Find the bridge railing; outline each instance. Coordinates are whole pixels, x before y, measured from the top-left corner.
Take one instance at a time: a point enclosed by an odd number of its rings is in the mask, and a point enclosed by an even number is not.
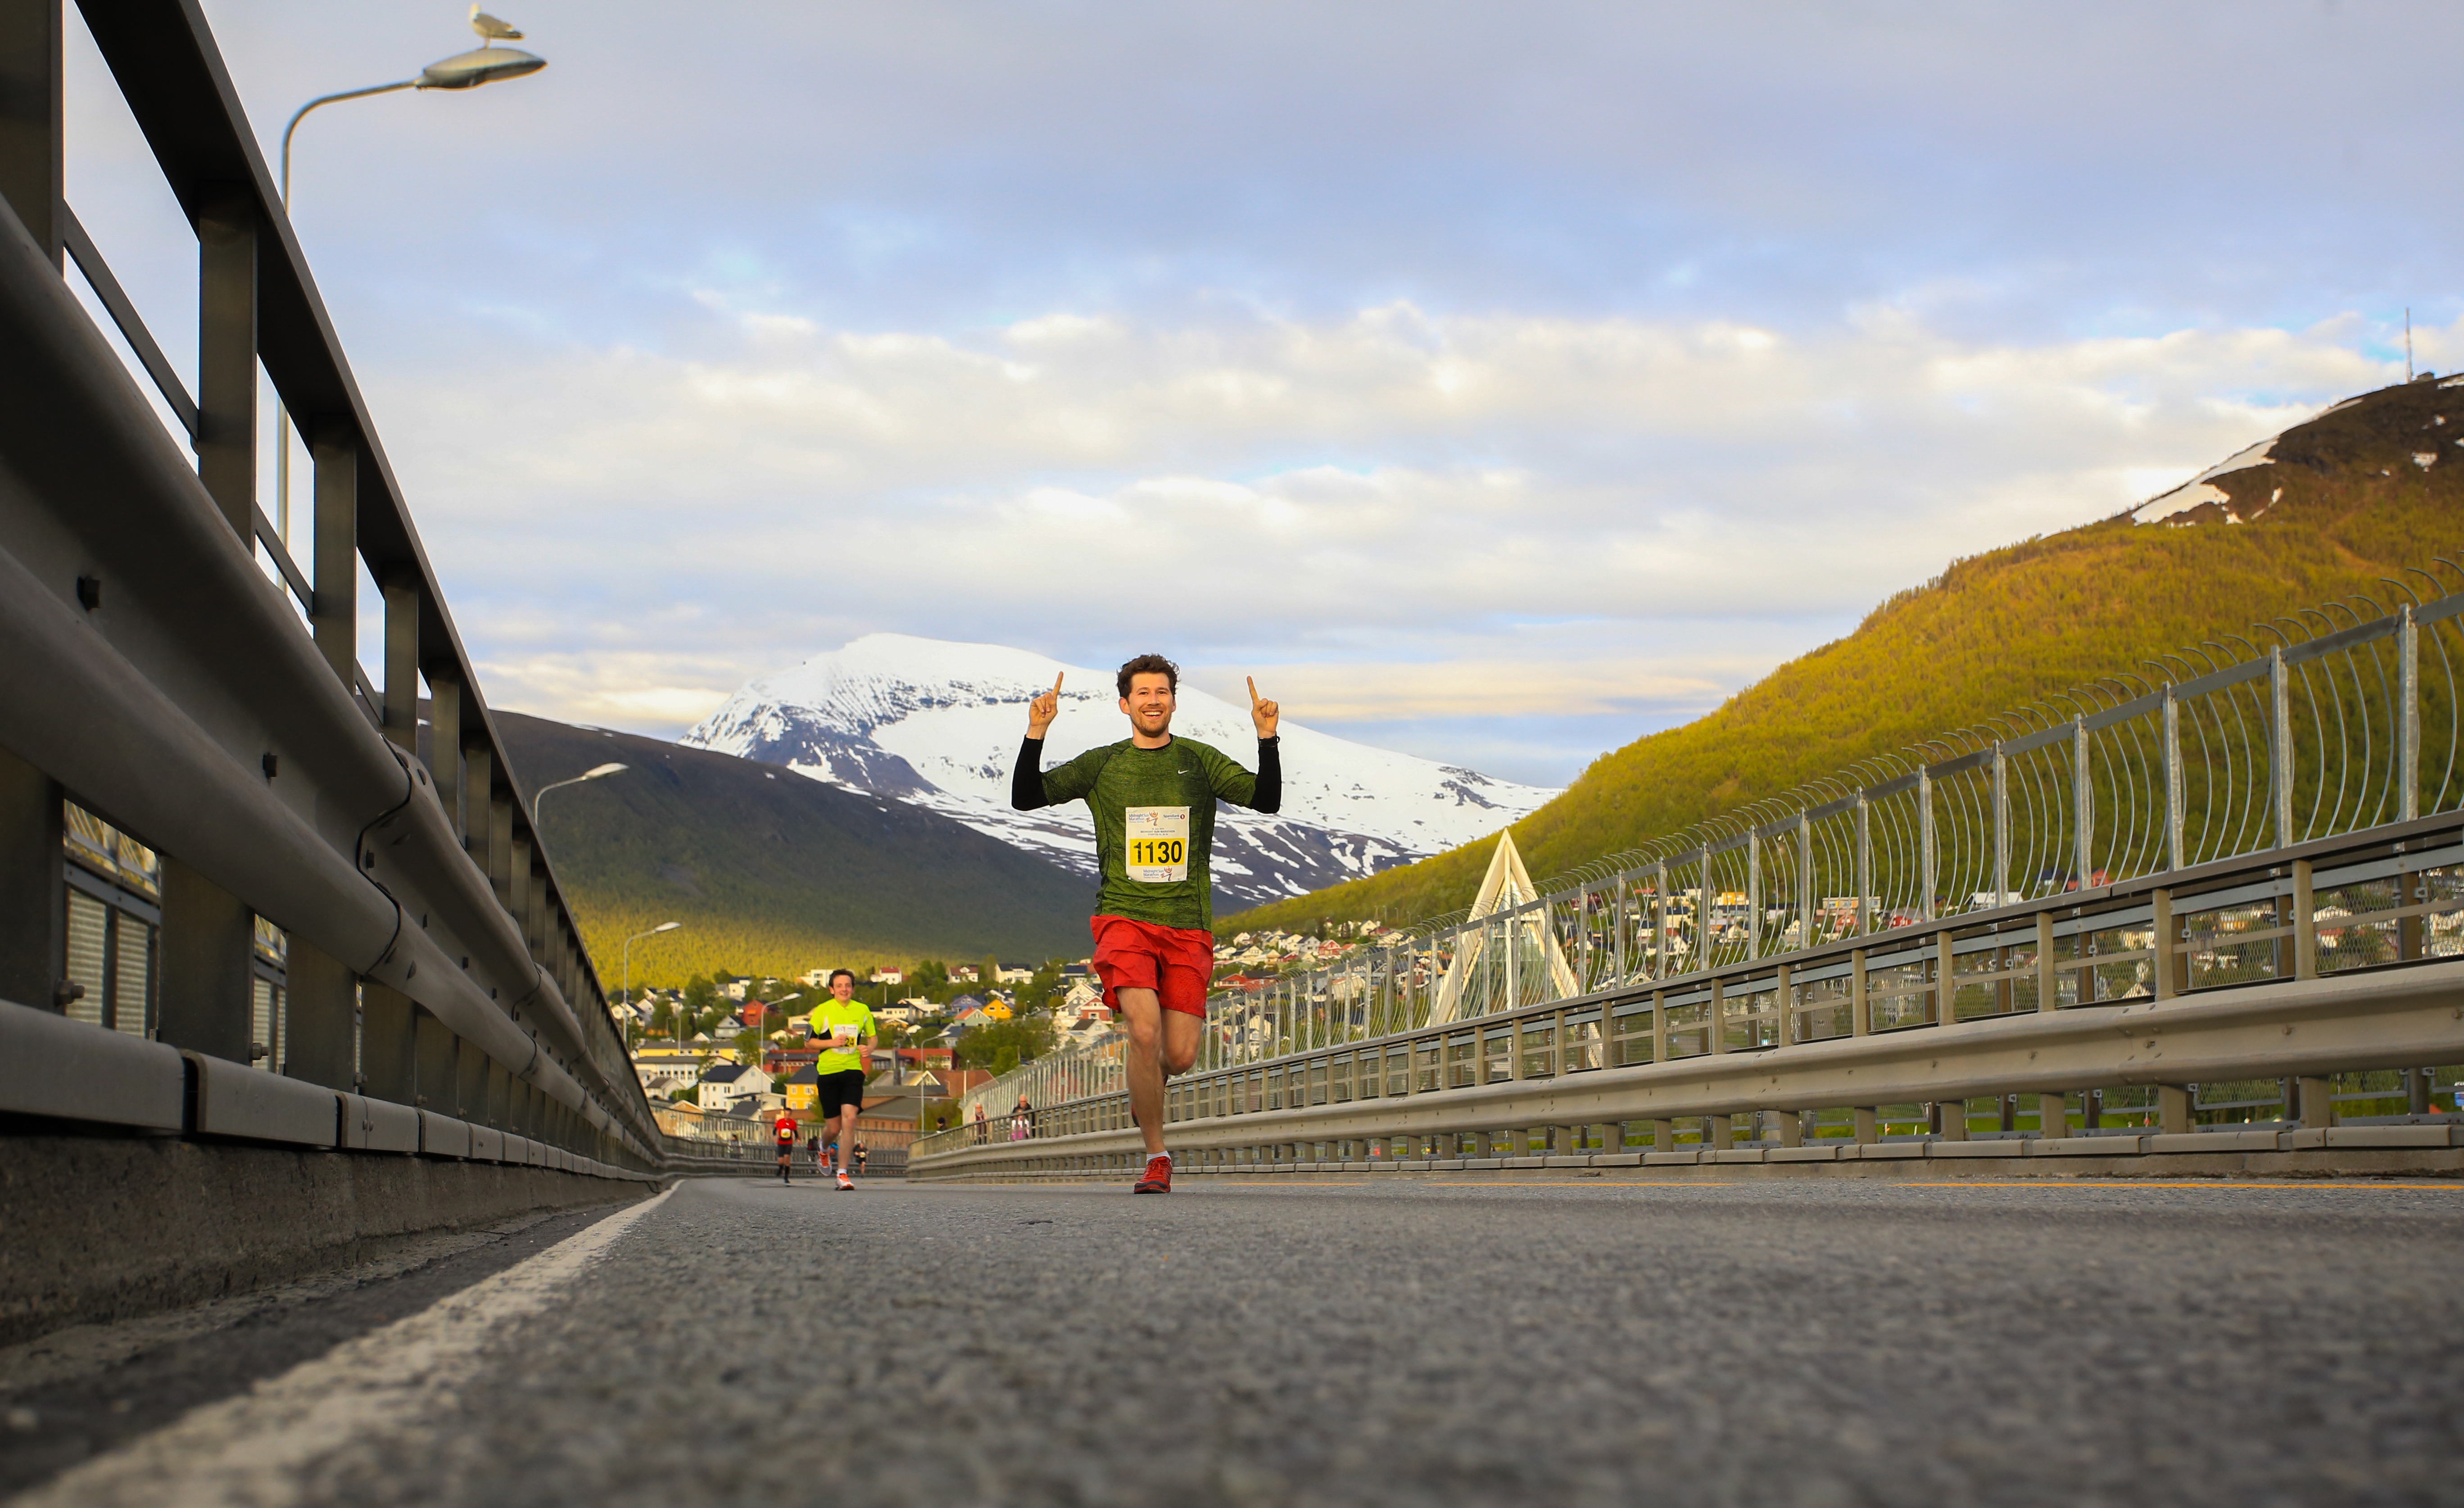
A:
[[[201,11],[183,0],[83,4],[86,26],[196,238],[199,331],[192,395],[63,195],[63,11],[37,0],[0,30],[0,73],[14,82],[0,157],[0,994],[7,1042],[0,1111],[291,1144],[483,1158],[491,1147],[553,1147],[563,1162],[641,1173],[661,1165],[659,1137],[577,927],[370,417]],[[312,461],[308,517],[270,519],[258,497],[261,379],[295,419]],[[358,633],[362,571],[382,596],[381,675],[363,669]],[[124,366],[103,325],[135,355]]]
[[[1405,1096],[2127,1002],[2166,1001],[2237,985],[2311,980],[2464,954],[2464,840],[2450,814],[2464,804],[2456,726],[2464,593],[2419,596],[2393,582],[2406,598],[2390,612],[2359,598],[2255,630],[2267,646],[2233,635],[1751,806],[1640,850],[1602,860],[1532,896],[1509,894],[1495,913],[1355,951],[1339,965],[1210,1000],[1199,1061],[1171,1094],[1175,1122]],[[1115,1043],[1040,1061],[968,1095],[998,1126],[1023,1089],[1045,1123],[1080,1134],[1128,1126]],[[919,1161],[974,1145],[966,1125],[918,1142]],[[2321,1071],[2390,1066],[2365,1054]],[[2464,1059],[2461,1041],[2420,1063]]]

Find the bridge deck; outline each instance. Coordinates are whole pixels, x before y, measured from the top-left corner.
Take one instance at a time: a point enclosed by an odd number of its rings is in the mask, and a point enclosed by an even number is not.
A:
[[[2449,1279],[2464,1230],[2464,1183],[2421,1180],[1911,1186],[1826,1182],[1661,1186],[1312,1184],[1216,1178],[1166,1199],[1131,1199],[1118,1187],[870,1187],[847,1196],[816,1186],[699,1180],[645,1208],[594,1253],[548,1254],[490,1282],[540,1269],[527,1295],[485,1287],[348,1343],[331,1357],[71,1472],[37,1500],[126,1503],[293,1485],[310,1500],[946,1504],[2112,1502],[2447,1500],[2457,1470],[2464,1295]],[[415,1344],[430,1375],[388,1380],[384,1406],[323,1436],[302,1414],[406,1362]]]

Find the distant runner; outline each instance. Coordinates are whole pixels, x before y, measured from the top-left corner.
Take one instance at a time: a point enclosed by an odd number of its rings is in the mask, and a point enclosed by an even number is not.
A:
[[[838,1122],[829,1142],[836,1154],[836,1186],[844,1191],[855,1189],[847,1165],[847,1151],[854,1143],[854,1125],[862,1104],[867,1071],[859,1050],[871,1047],[877,1031],[869,1007],[852,999],[854,979],[850,970],[833,970],[827,982],[831,996],[809,1014],[811,1040],[820,1051],[815,1063],[819,1113],[825,1130]]]
[[[1088,752],[1049,772],[1041,770],[1044,737],[1058,712],[1062,678],[1032,702],[1013,787],[1013,807],[1027,811],[1085,798],[1095,820],[1102,881],[1090,928],[1106,1001],[1121,1016],[1130,1037],[1127,1068],[1133,1110],[1149,1157],[1135,1193],[1169,1193],[1171,1160],[1162,1136],[1165,1078],[1188,1070],[1197,1056],[1213,963],[1210,858],[1218,799],[1271,815],[1280,809],[1279,706],[1249,689],[1259,752],[1255,776],[1208,745],[1170,733],[1177,688],[1177,666],[1156,654],[1129,660],[1116,674],[1119,705],[1133,729],[1130,739]]]
[[[791,1183],[791,1160],[796,1147],[798,1126],[791,1113],[782,1110],[775,1124],[779,1173],[783,1184]]]

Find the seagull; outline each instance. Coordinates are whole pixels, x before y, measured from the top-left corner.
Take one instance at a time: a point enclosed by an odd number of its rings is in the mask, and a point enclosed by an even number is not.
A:
[[[525,33],[494,15],[484,12],[478,4],[473,4],[470,12],[471,29],[488,44],[502,40],[522,39]]]

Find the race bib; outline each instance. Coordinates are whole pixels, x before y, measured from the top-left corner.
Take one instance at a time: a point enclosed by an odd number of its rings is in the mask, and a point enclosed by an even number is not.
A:
[[[1187,881],[1190,822],[1190,807],[1184,806],[1126,807],[1126,872],[1129,879],[1142,883],[1162,884]]]

